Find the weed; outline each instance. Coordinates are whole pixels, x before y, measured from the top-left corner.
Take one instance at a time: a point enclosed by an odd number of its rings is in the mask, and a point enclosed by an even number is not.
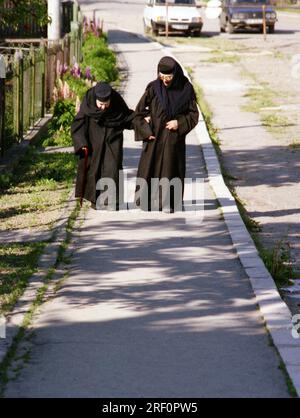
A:
[[[292,260],[290,252],[290,245],[286,238],[283,238],[276,243],[272,249],[260,248],[260,252],[263,260],[267,268],[278,286],[281,286],[289,284],[289,280],[294,274],[294,260]]]

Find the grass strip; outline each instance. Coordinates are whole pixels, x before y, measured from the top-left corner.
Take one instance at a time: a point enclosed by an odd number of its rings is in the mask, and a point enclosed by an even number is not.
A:
[[[49,154],[41,154],[36,147],[32,146],[27,149],[25,154],[11,173],[0,174],[0,189],[1,193],[0,202],[0,231],[15,230],[32,228],[36,228],[40,230],[50,230],[57,219],[64,205],[73,185],[77,163],[74,155],[61,153]]]
[[[44,280],[44,284],[38,289],[36,296],[29,310],[24,317],[22,324],[13,340],[13,341],[3,360],[0,365],[0,397],[4,396],[5,389],[10,379],[9,376],[9,372],[12,365],[17,358],[19,353],[18,351],[21,343],[29,337],[28,329],[32,323],[33,319],[39,308],[46,300],[47,292],[58,267],[67,261],[65,255],[71,240],[71,236],[76,220],[77,219],[81,209],[78,201],[76,206],[69,216],[66,228],[66,238],[60,245],[55,263],[49,268]],[[28,359],[29,354],[27,351],[26,355]]]
[[[0,313],[5,314],[12,310],[15,304],[24,291],[27,286],[29,278],[37,271],[38,260],[45,248],[46,243],[10,243],[8,244],[0,244]]]

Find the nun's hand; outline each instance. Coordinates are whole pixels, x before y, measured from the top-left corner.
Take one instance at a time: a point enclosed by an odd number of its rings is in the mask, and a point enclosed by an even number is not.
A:
[[[172,120],[168,122],[167,121],[166,128],[166,129],[174,131],[177,131],[178,129],[178,121],[176,120]]]
[[[151,117],[149,116],[147,117],[145,117],[144,120],[149,124],[151,120]]]
[[[152,135],[147,139],[150,141],[155,140],[156,139],[154,135],[153,137]]]

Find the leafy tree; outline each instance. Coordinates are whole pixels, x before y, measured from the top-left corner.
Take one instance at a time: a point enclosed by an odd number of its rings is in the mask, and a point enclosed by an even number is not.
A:
[[[33,18],[37,24],[41,27],[45,25],[49,22],[49,18],[47,14],[47,0],[0,0],[0,25],[13,27],[17,29],[18,27],[30,18]]]

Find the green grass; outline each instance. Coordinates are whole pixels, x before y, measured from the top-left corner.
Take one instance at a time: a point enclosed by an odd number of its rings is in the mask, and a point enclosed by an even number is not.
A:
[[[31,337],[28,332],[28,328],[31,324],[33,319],[39,308],[43,304],[47,297],[47,292],[58,267],[66,261],[65,253],[70,243],[71,239],[72,230],[80,212],[80,206],[78,202],[69,217],[66,228],[67,236],[64,242],[60,245],[56,260],[53,266],[49,268],[49,269],[44,280],[44,284],[37,291],[36,296],[29,310],[24,317],[23,323],[14,339],[4,359],[0,365],[0,397],[3,397],[7,383],[11,380],[10,373],[12,372],[16,375],[19,373],[23,366],[18,362],[20,361],[24,364],[29,360],[30,354],[29,348],[21,357],[19,351],[22,343]],[[65,272],[61,280],[56,282],[54,285],[54,291],[58,290],[62,282],[67,276],[69,272]],[[15,261],[12,256],[11,261],[14,266]],[[21,262],[18,258],[18,264],[21,268]],[[7,263],[7,257],[5,257],[5,263]],[[32,260],[32,264],[38,259]],[[26,260],[24,259],[24,265],[26,264]],[[13,254],[18,256],[18,253],[16,249],[17,254]],[[13,366],[17,363],[17,367]]]
[[[108,48],[107,39],[105,36],[101,37],[96,37],[94,34],[90,33],[86,36],[82,50],[83,54],[83,62],[82,67],[84,72],[88,66],[90,68],[93,75],[97,81],[102,81],[113,82],[118,79],[118,71],[116,63],[116,58],[114,53]]]
[[[300,14],[300,7],[299,9],[291,8],[278,8],[277,6],[277,11],[287,12]]]
[[[47,133],[41,142],[42,147],[52,146],[67,147],[72,146],[71,130],[70,127],[74,119],[75,115],[75,105],[74,100],[70,99],[64,99],[66,100],[59,99],[55,104],[53,108],[53,116],[48,126]],[[72,76],[69,77],[75,80]],[[86,86],[85,89],[86,92]]]
[[[283,60],[288,58],[288,56],[282,52],[277,50],[275,50],[273,54],[274,58],[276,59]]]
[[[300,149],[300,139],[293,139],[291,143],[289,144],[289,148],[293,150],[296,150]]]
[[[246,205],[244,201],[239,197],[235,189],[230,181],[229,182],[225,176],[225,181],[231,193],[235,199],[239,212],[243,221],[247,228],[250,233],[256,233],[261,231],[261,227],[259,223],[249,216],[249,215],[246,209]]]
[[[241,59],[239,56],[235,55],[229,55],[222,54],[213,56],[212,57],[202,61],[202,62],[213,63],[221,63],[219,64],[226,63],[236,63],[240,61]]]
[[[272,134],[280,138],[292,124],[288,117],[278,113],[280,111],[268,110],[268,108],[275,108],[279,105],[279,101],[287,94],[278,91],[272,90],[266,82],[258,82],[255,80],[259,86],[248,89],[244,96],[249,102],[241,107],[242,110],[248,112],[253,112],[259,114],[263,126]],[[245,75],[249,78],[249,73]],[[253,75],[250,75],[253,80]]]
[[[269,341],[268,343],[269,347],[271,347],[276,351],[278,358],[279,362],[278,369],[282,371],[287,387],[287,388],[289,395],[293,398],[298,398],[297,392],[293,383],[288,373],[285,365],[278,350],[278,349],[274,343],[273,339],[268,329],[265,324],[265,330]]]
[[[1,223],[0,230],[8,230],[37,227],[41,229],[50,229],[57,218],[62,208],[73,185],[77,163],[75,156],[72,154],[40,154],[35,147],[29,147],[26,153],[18,164],[11,173],[0,175],[0,189],[1,193],[0,202],[0,215]]]
[[[291,121],[286,117],[285,116],[281,116],[275,113],[271,113],[273,114],[263,114],[261,115],[261,119],[263,126],[267,128],[268,131],[276,135],[283,134],[285,131],[285,129],[292,125]]]
[[[46,245],[45,243],[24,243],[16,244],[0,244],[0,313],[3,314],[9,312],[13,307],[18,299],[23,293],[28,283],[29,278],[37,271],[38,260]]]
[[[298,276],[298,272],[294,268],[295,263],[291,256],[290,246],[288,241],[285,237],[276,242],[272,248],[267,248],[263,247],[255,236],[255,241],[265,265],[274,279],[276,284],[279,288],[285,285],[290,284],[290,279]]]
[[[202,88],[201,88],[199,84],[194,82],[195,83],[193,83],[197,99],[198,105],[199,105],[208,130],[211,138],[215,146],[219,147],[220,145],[220,141],[218,137],[218,129],[213,125],[212,120],[212,112],[207,102],[204,97],[204,93]],[[192,71],[190,68],[186,68],[189,73],[192,78]]]
[[[178,45],[182,45],[197,46],[211,49],[213,53],[219,52],[222,53],[225,51],[230,51],[234,52],[247,50],[248,48],[243,44],[236,42],[232,40],[226,39],[220,36],[207,36],[204,32],[199,38],[195,38],[179,37],[171,36],[167,39],[162,36],[156,37],[156,40],[164,45],[174,46]]]
[[[281,359],[278,369],[281,370],[284,375],[287,387],[289,393],[292,398],[298,398],[298,395],[295,387],[288,373],[286,366],[282,360]],[[279,353],[276,347],[276,350],[279,356],[281,355]]]
[[[277,104],[276,100],[277,96],[276,92],[269,88],[264,86],[257,87],[252,87],[245,93],[244,97],[248,99],[248,103],[241,108],[245,111],[259,113],[262,108],[269,107],[275,107]]]

